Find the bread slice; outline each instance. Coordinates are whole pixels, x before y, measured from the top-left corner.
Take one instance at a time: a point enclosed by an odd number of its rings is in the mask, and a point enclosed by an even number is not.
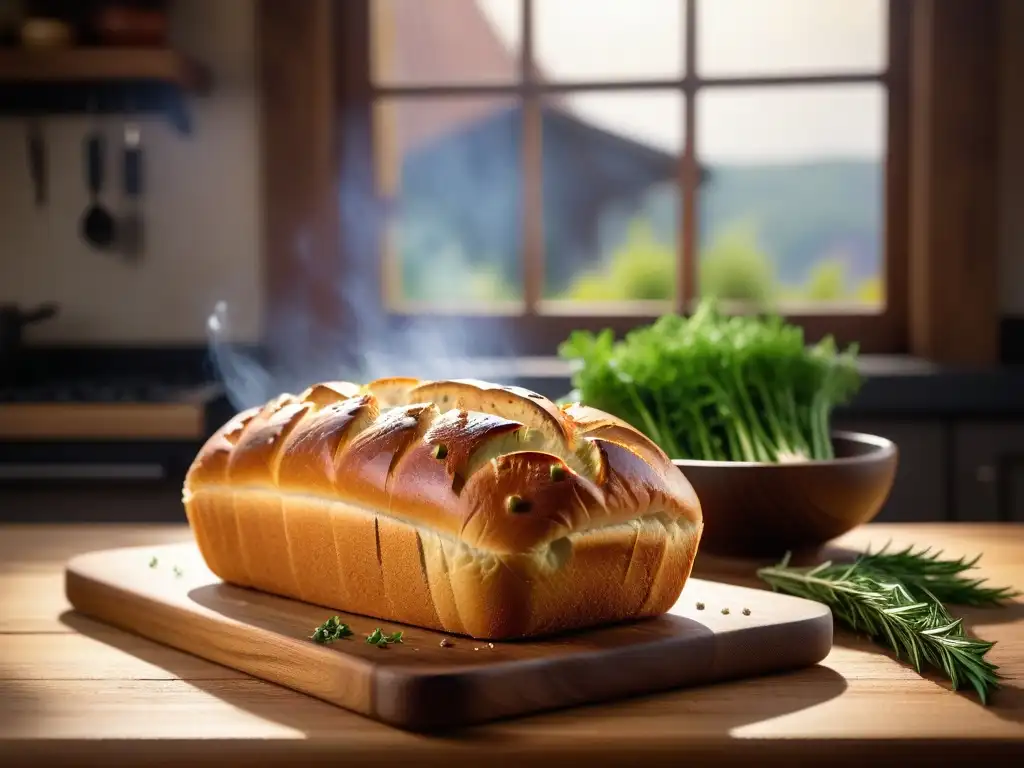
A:
[[[393,378],[361,386],[347,382],[317,383],[298,396],[287,394],[235,416],[206,442],[187,473],[183,495],[185,510],[201,552],[211,570],[225,581],[349,612],[484,639],[522,638],[661,614],[675,603],[690,573],[703,528],[702,509],[690,483],[653,442],[621,420],[582,405],[560,408],[543,396],[522,389],[471,380],[421,382]]]

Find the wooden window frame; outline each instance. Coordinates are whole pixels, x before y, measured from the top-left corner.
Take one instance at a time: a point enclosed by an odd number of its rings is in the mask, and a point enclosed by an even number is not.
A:
[[[996,140],[981,148],[975,142],[995,129],[997,113],[996,0],[890,0],[888,69],[884,73],[790,77],[697,79],[694,3],[687,4],[686,75],[676,83],[686,101],[686,146],[680,165],[683,268],[678,270],[677,312],[692,306],[696,256],[696,197],[690,193],[697,176],[692,103],[699,87],[881,82],[888,88],[885,190],[885,308],[875,315],[860,312],[788,315],[812,341],[830,333],[841,343],[857,342],[864,353],[917,353],[939,362],[991,362],[996,356],[995,278]],[[370,79],[370,14],[368,0],[260,0],[257,28],[263,128],[265,248],[264,328],[269,351],[287,351],[290,343],[283,318],[300,303],[315,334],[352,339],[366,323],[342,300],[337,287],[373,253],[374,275],[360,274],[366,291],[380,298],[374,330],[398,331],[421,320],[420,316],[388,312],[384,305],[378,258],[386,210],[375,189],[373,101],[382,96],[496,93],[495,87],[400,88],[375,86]],[[473,323],[472,346],[455,352],[473,355],[549,355],[574,328],[611,328],[618,334],[655,319],[656,314],[536,314],[543,275],[538,195],[526,195],[525,204],[538,209],[526,215],[524,278],[527,315],[429,315],[438,325]],[[534,93],[524,101],[525,188],[539,187],[539,101]],[[621,89],[651,86],[651,81],[548,85],[544,90]],[[522,33],[524,49],[530,47],[532,14],[526,11]],[[981,88],[957,73],[958,69],[993,80]],[[949,169],[970,186],[955,193],[949,189]],[[941,307],[950,301],[965,313],[955,323]],[[339,194],[341,178],[354,196]],[[965,280],[970,288],[965,299],[961,287]],[[950,92],[956,109],[945,106]],[[942,100],[934,85],[941,79]]]

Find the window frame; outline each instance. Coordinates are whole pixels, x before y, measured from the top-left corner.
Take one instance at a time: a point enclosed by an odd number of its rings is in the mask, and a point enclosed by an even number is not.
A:
[[[380,226],[365,227],[366,220],[385,221],[387,205],[375,193],[373,103],[379,94],[424,93],[424,89],[380,88],[371,83],[370,0],[310,0],[302,11],[286,0],[261,0],[258,31],[263,97],[266,238],[265,337],[270,348],[288,346],[282,335],[274,340],[280,321],[299,297],[327,336],[358,334],[364,320],[340,300],[335,286],[359,266],[354,254],[381,254]],[[727,85],[784,85],[876,81],[887,86],[884,260],[886,302],[883,311],[869,315],[859,310],[808,314],[786,313],[787,319],[802,326],[809,342],[831,333],[841,344],[856,342],[864,353],[915,353],[925,323],[932,339],[943,324],[934,302],[940,291],[911,290],[911,273],[915,283],[925,275],[931,286],[948,281],[914,249],[923,240],[922,227],[942,228],[935,216],[925,223],[914,194],[925,174],[912,167],[911,138],[948,129],[928,120],[920,94],[936,75],[941,54],[928,44],[942,31],[985,38],[978,24],[955,30],[956,19],[920,7],[932,1],[890,0],[888,70],[881,75],[817,75],[806,77],[728,78]],[[571,330],[610,328],[618,335],[656,319],[658,312],[633,315],[601,314],[454,315],[429,313],[430,320],[456,327],[470,322],[476,330],[470,347],[454,350],[467,355],[552,355]],[[684,269],[676,270],[688,291],[694,286],[696,205],[692,195],[682,194],[680,235],[684,240]],[[423,316],[388,312],[378,269],[368,279],[367,291],[378,297],[376,327],[397,330],[419,323]],[[961,342],[957,350],[931,354],[932,359],[987,356],[992,329],[979,318],[974,339]],[[695,76],[695,23],[686,24],[689,62],[680,84],[688,103],[707,82]],[[543,268],[535,249],[526,248],[525,270],[531,298],[538,297]],[[693,109],[686,109],[687,148],[680,166],[681,181],[696,165],[693,159]],[[528,127],[540,128],[538,101],[527,99],[524,145],[540,141]],[[337,192],[342,174],[359,199],[354,207]],[[527,218],[527,242],[541,242],[537,215]],[[425,90],[438,93],[494,92],[494,88],[458,87]],[[971,311],[980,315],[989,288],[979,285]],[[595,89],[632,87],[641,81],[589,84]],[[676,312],[692,307],[692,295],[680,291]],[[525,167],[527,188],[539,170],[540,152],[534,152],[537,168]],[[307,244],[306,256],[297,255],[295,241],[301,235]],[[524,49],[532,33],[527,12],[523,32]],[[310,251],[317,267],[316,279],[308,279]],[[954,0],[962,17],[970,0]],[[946,267],[954,258],[969,259],[966,254],[946,255]],[[538,197],[526,195],[527,204],[539,208]],[[696,8],[688,3],[687,20],[692,23]],[[979,257],[994,262],[994,252]],[[925,50],[933,57],[921,64]],[[988,18],[985,30],[998,22]],[[933,23],[941,17],[941,30]]]

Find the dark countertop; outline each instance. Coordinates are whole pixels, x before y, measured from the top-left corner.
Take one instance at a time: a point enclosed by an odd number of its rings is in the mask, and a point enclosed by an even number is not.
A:
[[[973,369],[954,369],[902,355],[861,355],[860,362],[866,380],[854,401],[839,411],[847,415],[937,419],[1024,416],[1024,356],[1007,356],[1003,358],[1018,362]],[[193,385],[217,380],[217,372],[204,346],[130,349],[82,348],[34,350],[32,371],[71,380],[81,376],[111,375],[150,378],[156,382],[187,381]],[[488,379],[526,387],[557,400],[571,391],[569,363],[556,357],[518,357],[510,358],[476,358],[452,363],[448,376]],[[215,428],[235,410],[229,401],[222,396],[208,403],[208,423]]]
[[[914,416],[924,418],[993,418],[1024,416],[1024,365],[1002,366],[974,369],[952,369],[909,358],[878,358],[865,361],[862,368],[865,378],[862,388],[853,402],[837,411],[843,413],[870,416]]]

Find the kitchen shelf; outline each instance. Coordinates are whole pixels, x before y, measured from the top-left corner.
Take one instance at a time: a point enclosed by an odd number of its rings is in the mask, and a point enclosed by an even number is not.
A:
[[[205,92],[209,86],[209,74],[206,68],[173,49],[163,48],[109,48],[95,47],[57,50],[30,50],[20,49],[0,50],[0,83],[80,83],[94,81],[159,81],[176,86],[190,92]]]
[[[0,49],[0,113],[7,115],[30,115],[80,113],[163,112],[184,133],[191,129],[184,106],[184,97],[189,94],[205,94],[210,90],[211,78],[207,68],[176,50],[167,48],[80,47],[53,50]]]

